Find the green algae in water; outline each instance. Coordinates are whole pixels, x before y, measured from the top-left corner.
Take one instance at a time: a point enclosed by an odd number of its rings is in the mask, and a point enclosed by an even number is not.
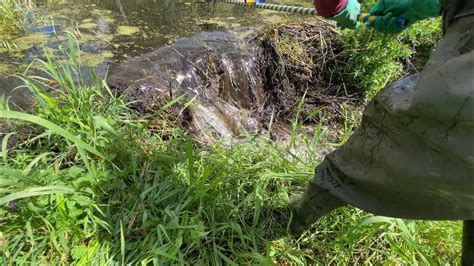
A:
[[[12,73],[12,69],[13,69],[11,65],[5,64],[1,63],[3,64],[0,64],[0,73],[4,74],[8,74]]]
[[[254,35],[256,31],[254,30],[239,31],[235,31],[231,30],[230,32],[236,36],[236,37],[240,39],[244,39],[252,35],[253,33]]]
[[[198,24],[210,24],[214,25],[218,27],[233,28],[237,28],[241,26],[241,24],[235,22],[235,17],[231,17],[223,18],[216,17],[216,18],[203,19],[199,19],[197,20]]]
[[[113,18],[108,18],[108,17],[104,19],[105,22],[109,24],[112,24],[116,22],[117,21]]]
[[[95,23],[90,22],[88,23],[84,23],[78,26],[79,28],[86,29],[93,29],[97,27],[99,25]]]
[[[19,50],[26,50],[32,48],[36,46],[44,46],[48,42],[50,38],[45,33],[39,32],[40,33],[35,33],[22,37],[15,39],[14,42],[18,47]]]
[[[104,41],[109,42],[113,39],[113,35],[111,34],[105,34],[99,33],[101,34],[82,34],[77,36],[77,38],[80,44],[83,44],[95,41]]]
[[[110,58],[114,56],[113,52],[109,51],[104,51],[102,54],[102,56],[106,58]]]
[[[100,53],[90,53],[82,51],[80,53],[80,61],[85,65],[90,67],[94,67],[102,63],[107,59],[112,57],[115,55],[110,51],[104,51]]]
[[[133,26],[119,26],[117,29],[117,34],[119,35],[123,35],[127,36],[128,35],[132,35],[140,31],[141,30],[137,27]]]
[[[94,9],[91,11],[89,12],[94,15],[98,15],[103,16],[105,14],[110,14],[114,13],[110,10],[100,9]]]

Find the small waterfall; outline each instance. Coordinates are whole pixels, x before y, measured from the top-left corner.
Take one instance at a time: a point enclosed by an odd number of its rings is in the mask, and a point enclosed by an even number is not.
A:
[[[188,108],[189,117],[187,122],[189,129],[203,141],[210,142],[218,138],[227,138],[236,137],[243,134],[244,130],[251,131],[259,131],[257,118],[263,109],[265,96],[257,62],[258,47],[248,40],[241,39],[227,32],[203,32],[191,38],[182,38],[171,46],[163,47],[151,52],[129,60],[111,69],[109,80],[110,87],[119,93],[123,92],[126,88],[130,88],[129,100],[138,101],[132,107],[140,113],[151,113],[173,98],[186,93],[185,100],[178,104],[182,106],[187,100],[196,99]]]

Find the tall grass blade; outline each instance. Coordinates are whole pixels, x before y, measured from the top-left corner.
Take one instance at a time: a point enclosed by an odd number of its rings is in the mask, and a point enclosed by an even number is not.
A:
[[[120,242],[121,260],[121,265],[125,265],[125,252],[126,246],[125,242],[124,231],[122,222],[120,222]]]
[[[107,158],[94,148],[77,137],[76,137],[69,132],[65,130],[59,126],[51,122],[40,117],[24,113],[13,111],[8,111],[0,110],[0,118],[12,119],[16,119],[26,121],[37,124],[48,129],[61,136],[75,143],[77,147],[81,148],[90,152],[104,159]]]
[[[22,191],[10,194],[6,196],[0,198],[0,205],[3,205],[12,201],[24,198],[33,197],[43,195],[62,193],[63,194],[71,194],[75,193],[75,190],[65,186],[45,186],[43,187],[29,188]]]
[[[28,176],[30,173],[32,169],[40,160],[49,155],[49,153],[47,152],[39,155],[35,158],[26,166],[22,172],[22,173],[24,176]]]
[[[18,180],[29,183],[30,184],[38,184],[40,183],[22,174],[22,172],[12,169],[7,166],[3,167],[4,166],[0,166],[0,175],[3,175],[16,178]],[[5,177],[2,177],[2,179],[5,179]]]
[[[3,137],[2,144],[2,157],[4,164],[4,165],[8,165],[8,160],[7,162],[8,156],[8,141],[11,136],[15,134],[15,132],[12,132],[7,134]]]
[[[188,169],[189,175],[191,182],[194,182],[194,161],[193,150],[193,146],[192,142],[188,142],[186,145],[186,153],[188,161]]]

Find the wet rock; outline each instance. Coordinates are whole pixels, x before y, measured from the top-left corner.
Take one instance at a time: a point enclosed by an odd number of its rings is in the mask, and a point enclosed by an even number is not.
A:
[[[252,117],[245,117],[247,118],[243,118],[241,122],[242,122],[243,128],[247,131],[253,133],[258,133],[260,125],[259,124],[258,120]]]

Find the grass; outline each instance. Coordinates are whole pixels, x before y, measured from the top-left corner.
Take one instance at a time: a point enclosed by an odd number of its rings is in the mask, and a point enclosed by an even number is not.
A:
[[[365,101],[370,101],[382,88],[404,76],[421,71],[429,58],[442,38],[441,25],[441,18],[419,21],[398,35],[383,34],[363,26],[355,30],[344,30],[341,35],[343,50],[343,59],[344,65],[335,71],[341,71],[348,86],[355,87],[363,93]],[[370,8],[378,1],[374,0],[364,1],[363,8],[363,12],[369,12]]]
[[[33,1],[27,0],[0,0],[0,14],[3,14],[0,17],[0,29],[3,28],[12,31],[25,31],[25,26],[28,20],[28,16],[32,14],[32,12],[34,5]]]

